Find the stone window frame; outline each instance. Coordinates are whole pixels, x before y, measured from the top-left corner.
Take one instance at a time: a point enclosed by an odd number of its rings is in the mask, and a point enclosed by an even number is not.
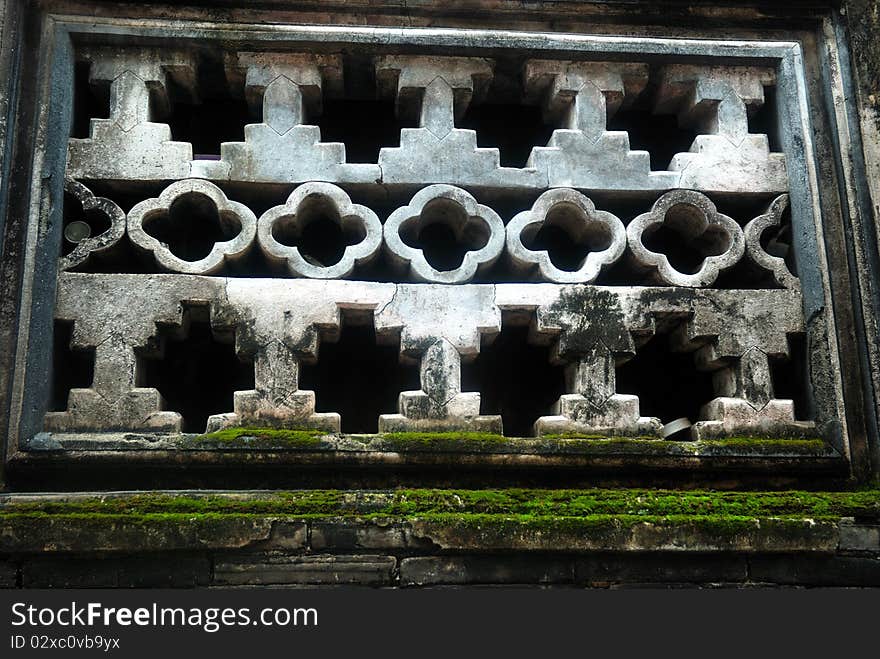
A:
[[[801,239],[796,248],[801,262],[810,261],[817,267],[802,268],[800,276],[810,341],[823,363],[815,373],[811,389],[823,391],[822,401],[835,424],[823,434],[847,461],[853,452],[853,436],[864,432],[859,427],[850,431],[847,404],[857,392],[845,393],[843,370],[857,365],[858,355],[839,347],[846,339],[850,301],[833,296],[829,251],[840,260],[839,232],[826,227],[828,212],[822,198],[828,188],[820,182],[818,156],[814,147],[810,87],[801,44],[797,41],[725,40],[534,33],[502,30],[301,25],[277,25],[270,27],[228,24],[221,27],[183,20],[99,18],[45,14],[40,28],[47,46],[40,51],[37,93],[40,110],[35,129],[35,144],[44,146],[36,150],[31,171],[25,248],[23,253],[24,275],[19,302],[18,327],[8,418],[6,462],[28,461],[39,446],[26,443],[38,434],[47,397],[45,368],[51,358],[51,334],[40,330],[51,323],[57,262],[54,248],[60,217],[64,165],[66,157],[74,42],[129,38],[218,39],[255,43],[270,42],[279,48],[318,44],[330,47],[344,44],[367,48],[379,43],[427,53],[489,53],[497,49],[511,48],[542,55],[588,54],[616,58],[637,57],[642,61],[672,58],[698,62],[717,61],[770,65],[776,67],[782,145],[788,159],[792,216],[809,230],[795,232]],[[843,79],[837,77],[812,90],[819,94],[841,94]],[[842,127],[834,137],[837,144],[850,142]],[[841,55],[832,46],[825,56],[835,58]],[[838,323],[838,315],[844,315],[843,328]]]

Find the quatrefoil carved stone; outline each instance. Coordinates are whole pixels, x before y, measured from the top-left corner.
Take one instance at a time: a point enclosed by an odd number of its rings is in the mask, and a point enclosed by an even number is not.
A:
[[[526,270],[537,267],[545,280],[558,283],[591,283],[597,278],[602,268],[615,262],[623,255],[627,242],[626,231],[621,221],[613,214],[598,210],[589,198],[572,189],[560,188],[547,191],[537,199],[531,209],[517,214],[507,226],[507,246],[509,255],[516,266]],[[602,249],[589,252],[576,270],[564,270],[554,265],[548,250],[532,250],[525,246],[524,239],[535,236],[546,224],[554,224],[565,230],[571,240],[578,244],[605,244]]]
[[[285,264],[288,271],[294,276],[323,279],[344,278],[351,274],[356,265],[369,261],[378,254],[382,241],[382,225],[375,213],[365,206],[353,203],[348,195],[339,187],[328,183],[310,182],[297,187],[284,204],[270,209],[261,216],[258,222],[258,240],[261,248],[268,258]],[[319,214],[338,224],[341,230],[359,234],[360,239],[357,243],[346,246],[340,259],[335,263],[325,265],[307,257],[298,247],[283,244],[276,239],[275,231],[280,228],[298,236],[314,214]]]
[[[75,268],[87,260],[92,253],[98,254],[112,249],[125,234],[126,220],[124,211],[112,200],[102,197],[97,197],[84,185],[72,179],[65,179],[64,191],[78,201],[84,213],[96,212],[104,215],[109,221],[109,226],[105,231],[80,241],[72,251],[60,259],[59,269],[64,270]]]
[[[505,229],[501,218],[490,208],[478,203],[474,197],[464,190],[450,185],[438,184],[429,186],[416,193],[408,205],[397,209],[389,216],[384,225],[385,244],[393,260],[409,268],[414,278],[427,282],[451,284],[468,282],[480,271],[489,267],[498,259],[504,247],[505,239]],[[428,262],[424,250],[409,245],[404,238],[418,236],[423,228],[435,223],[446,225],[454,234],[459,244],[482,243],[478,248],[468,249],[464,255],[460,266],[447,270],[436,269]]]
[[[140,250],[153,256],[156,262],[165,270],[188,274],[212,274],[220,270],[226,260],[236,260],[244,257],[254,241],[257,221],[253,213],[243,204],[229,200],[221,189],[210,182],[200,179],[185,179],[169,185],[158,197],[143,201],[134,206],[129,213],[127,223],[129,237]],[[233,236],[227,240],[215,242],[206,256],[195,260],[188,260],[175,255],[167,243],[151,234],[154,223],[165,222],[167,231],[173,234],[177,229],[174,225],[176,220],[187,219],[174,217],[174,205],[185,200],[199,204],[214,211],[223,234]]]
[[[710,199],[704,195],[691,190],[674,190],[663,195],[655,203],[650,211],[633,219],[627,227],[627,234],[630,250],[638,264],[655,272],[658,279],[666,285],[698,288],[710,286],[717,278],[721,272],[735,265],[742,258],[745,248],[744,234],[737,222],[718,211]],[[703,257],[700,267],[693,273],[680,272],[671,263],[666,254],[654,251],[645,246],[644,241],[651,233],[664,226],[675,230],[688,246],[701,252]]]

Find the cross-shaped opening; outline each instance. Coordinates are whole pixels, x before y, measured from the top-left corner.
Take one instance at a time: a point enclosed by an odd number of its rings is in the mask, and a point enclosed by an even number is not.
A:
[[[378,433],[378,418],[382,413],[397,413],[399,392],[407,390],[420,390],[419,367],[400,364],[398,343],[387,344],[378,342],[371,314],[343,309],[340,333],[337,343],[321,340],[317,363],[303,364],[300,370],[300,389],[315,391],[317,412],[338,412],[341,416],[341,430],[347,433]]]
[[[500,165],[504,167],[525,168],[533,147],[547,145],[555,127],[545,122],[539,107],[517,103],[496,103],[471,104],[458,124],[459,128],[476,130],[478,147],[498,148],[500,153]]]
[[[254,369],[252,364],[242,362],[235,353],[232,336],[216,334],[210,326],[207,307],[189,306],[183,312],[189,316],[184,329],[160,326],[156,339],[157,347],[164,345],[164,350],[140,350],[137,371],[138,386],[157,388],[165,401],[166,409],[182,414],[182,432],[202,433],[206,431],[207,420],[210,415],[233,411],[233,392],[254,389]]]
[[[51,398],[49,402],[50,411],[67,411],[69,391],[74,388],[87,388],[92,385],[94,374],[94,349],[74,350],[70,346],[74,323],[56,320],[54,324],[53,343],[53,355],[51,375]]]

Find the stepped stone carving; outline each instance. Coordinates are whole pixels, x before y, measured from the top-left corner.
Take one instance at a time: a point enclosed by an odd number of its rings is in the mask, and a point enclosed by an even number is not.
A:
[[[384,237],[388,252],[397,264],[408,268],[415,278],[422,281],[451,284],[469,282],[478,271],[486,269],[496,261],[504,248],[505,230],[502,219],[490,208],[480,204],[467,191],[448,185],[433,185],[420,190],[411,200],[409,204],[396,210],[389,216],[384,225]],[[415,239],[424,227],[433,222],[441,222],[451,229],[460,243],[482,242],[477,248],[467,251],[460,266],[451,270],[438,270],[429,264],[422,249],[415,248],[405,243],[404,236]]]
[[[597,278],[603,266],[616,262],[624,253],[626,246],[626,231],[621,221],[611,213],[596,210],[595,206],[589,198],[571,189],[561,188],[545,192],[537,199],[530,210],[519,213],[509,222],[506,229],[508,254],[513,264],[522,270],[527,271],[537,268],[542,278],[557,283],[591,283]],[[563,270],[555,266],[546,250],[535,251],[526,247],[523,241],[526,237],[533,238],[544,225],[552,223],[564,228],[575,243],[582,244],[588,239],[607,240],[607,246],[600,250],[590,252],[578,269],[571,271]]]
[[[90,255],[105,253],[115,247],[125,234],[126,226],[126,215],[117,204],[111,200],[103,197],[97,197],[85,186],[78,182],[71,179],[66,179],[64,187],[65,192],[77,200],[84,212],[98,212],[104,215],[109,223],[109,227],[98,235],[90,236],[80,241],[70,253],[60,258],[59,263],[59,270],[65,270],[72,269],[86,262]]]
[[[335,341],[338,337],[341,310],[345,308],[364,310],[373,309],[389,304],[394,292],[394,284],[368,284],[349,282],[299,281],[295,287],[283,280],[234,279],[227,281],[224,297],[217,300],[212,311],[212,323],[215,327],[234,330],[237,354],[254,362],[255,390],[234,392],[234,411],[209,416],[208,431],[230,426],[310,427],[335,432],[341,430],[339,413],[315,413],[315,392],[299,389],[299,365],[304,360],[313,361],[317,358],[320,339]]]
[[[86,180],[172,180],[188,176],[193,149],[189,143],[172,141],[171,130],[167,124],[153,123],[154,114],[162,115],[169,108],[167,76],[173,77],[180,88],[194,94],[195,61],[191,55],[171,49],[148,49],[96,48],[78,50],[78,56],[90,62],[90,82],[94,87],[109,86],[110,109],[109,118],[91,120],[89,138],[69,140],[67,175],[72,178]]]
[[[500,151],[496,148],[478,148],[476,131],[455,128],[455,119],[462,116],[473,98],[483,94],[492,76],[492,63],[487,60],[474,58],[409,56],[385,56],[377,59],[376,66],[377,79],[384,95],[396,97],[397,114],[419,116],[419,127],[401,129],[399,147],[383,147],[379,154],[382,182],[387,185],[404,184],[421,186],[430,183],[442,183],[473,188],[503,189],[520,187],[533,188],[546,186],[546,175],[532,168],[521,169],[500,167]]]
[[[650,171],[650,154],[646,151],[631,151],[627,131],[607,131],[606,120],[641,93],[648,81],[648,67],[644,64],[581,62],[554,60],[532,60],[527,63],[525,73],[527,93],[533,98],[543,100],[544,113],[548,118],[563,122],[564,127],[554,131],[546,147],[534,147],[527,165],[547,173],[549,187],[572,187],[585,189],[640,190],[664,189],[677,186],[678,174]]]
[[[149,253],[162,268],[170,271],[191,274],[211,274],[220,269],[225,261],[243,258],[253,243],[256,235],[256,218],[245,205],[228,199],[222,190],[209,182],[198,179],[186,179],[172,184],[163,190],[159,197],[143,201],[134,206],[129,213],[127,223],[129,236],[133,243],[145,253]],[[175,255],[168,246],[149,233],[150,226],[161,221],[169,223],[173,221],[172,206],[187,197],[215,211],[224,234],[232,235],[231,239],[215,243],[206,257],[193,261],[184,260]]]
[[[498,432],[502,430],[500,416],[480,415],[480,393],[461,391],[461,359],[474,359],[479,351],[482,334],[498,334],[501,324],[500,312],[494,304],[494,287],[483,285],[456,287],[433,285],[398,285],[393,301],[375,315],[376,333],[387,335],[399,332],[402,357],[407,360],[418,360],[420,365],[421,390],[401,392],[399,399],[399,414],[380,415],[379,432],[418,430],[468,430]]]
[[[782,153],[770,153],[767,135],[749,133],[748,113],[764,103],[764,86],[776,83],[774,69],[719,66],[669,65],[663,70],[654,112],[677,113],[680,124],[700,131],[687,153],[680,153],[673,157],[668,169],[680,173],[679,186],[709,192],[781,193],[788,190],[788,181],[785,157]]]
[[[349,276],[356,265],[370,261],[378,254],[382,243],[382,226],[376,214],[367,207],[352,203],[350,197],[340,188],[330,183],[306,183],[292,192],[284,205],[274,207],[262,215],[258,223],[259,244],[266,256],[273,260],[283,262],[291,274],[295,276],[324,279],[343,278]],[[347,246],[340,260],[334,264],[322,264],[306,258],[297,247],[285,245],[277,241],[273,233],[284,226],[292,233],[299,235],[309,220],[309,213],[321,213],[330,221],[336,221],[342,228],[361,234],[362,238],[357,244]]]
[[[94,351],[94,377],[90,387],[70,389],[67,411],[48,413],[45,417],[45,429],[58,432],[111,431],[179,432],[181,420],[177,412],[163,411],[164,403],[157,389],[138,386],[137,371],[138,353],[161,352],[163,346],[155,340],[158,324],[180,328],[184,334],[186,318],[182,304],[207,304],[222,294],[222,284],[209,279],[155,275],[124,275],[102,276],[68,273],[64,285],[59,287],[55,313],[57,319],[73,323],[71,349]]]
[[[566,389],[569,393],[562,395],[554,406],[554,415],[539,418],[535,426],[538,435],[573,432],[585,434],[659,436],[661,424],[658,418],[640,416],[638,396],[616,393],[616,363],[635,354],[635,346],[626,324],[621,300],[614,294],[602,289],[565,287],[554,302],[538,308],[536,316],[536,332],[559,334],[555,349],[556,360],[566,363]]]
[[[656,275],[661,282],[671,285],[689,287],[702,287],[711,285],[722,271],[735,265],[743,256],[745,243],[742,230],[734,220],[718,212],[713,203],[697,191],[677,190],[665,194],[656,201],[650,212],[638,216],[629,223],[627,232],[630,249],[637,263],[643,267],[655,269]],[[663,225],[670,225],[694,248],[702,251],[704,258],[698,271],[692,274],[680,272],[673,267],[665,254],[654,252],[645,247],[644,237]]]
[[[261,123],[245,125],[245,142],[223,142],[220,161],[199,160],[192,163],[192,175],[210,179],[283,183],[314,181],[375,183],[381,176],[377,165],[346,163],[344,143],[321,143],[320,127],[306,123],[307,114],[320,114],[322,91],[325,86],[337,91],[342,86],[342,65],[339,56],[300,53],[280,54],[241,52],[229,65],[229,74],[233,81],[243,85],[250,105],[262,119]],[[244,70],[244,79],[239,81]]]

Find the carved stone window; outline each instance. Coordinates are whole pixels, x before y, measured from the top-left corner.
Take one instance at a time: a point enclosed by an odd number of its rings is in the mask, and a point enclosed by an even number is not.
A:
[[[561,465],[625,470],[635,465],[683,470],[699,465],[766,472],[805,469],[847,470],[857,429],[848,427],[846,371],[853,359],[836,314],[848,313],[831,274],[840,265],[839,220],[823,204],[814,128],[828,124],[818,100],[826,91],[811,73],[815,55],[795,39],[649,35],[628,37],[501,30],[216,24],[205,30],[197,21],[49,15],[45,27],[48,45],[37,70],[37,151],[30,173],[23,275],[9,420],[9,459],[27,465],[49,454],[54,462],[124,454],[150,460],[208,463],[220,430],[240,428],[247,438],[263,429],[318,430],[321,441],[308,449],[274,446],[269,460],[382,465],[402,450],[389,433],[477,432],[508,436],[506,419],[529,436],[478,449],[482,466],[509,465],[512,453],[534,468]],[[401,369],[418,369],[418,387],[399,390],[397,409],[377,409],[371,424],[380,435],[350,439],[339,411],[321,407],[329,392],[300,388],[302,368],[322,368],[321,345],[338,341],[348,326],[369,327],[378,349],[395,346]],[[514,388],[492,377],[530,379],[532,370],[481,370],[483,354],[504,329],[528,326],[522,353],[540,348],[562,384],[554,400],[527,406],[534,417],[523,424]],[[180,341],[191,347],[179,364],[181,382],[190,382],[186,355],[234,353],[237,364],[213,357],[199,365],[225,386],[189,389],[208,418],[179,405],[180,389],[155,368]],[[518,108],[511,116],[532,120],[507,141],[528,156],[520,165],[487,142],[480,123],[504,106]],[[380,147],[373,162],[348,158],[349,144],[324,140],[330,121],[358,124]],[[439,461],[454,465],[464,451],[450,438]],[[317,378],[325,388],[347,377],[337,359],[334,376]],[[634,136],[652,136],[655,152],[638,149]],[[362,108],[360,113],[323,115],[324,108]],[[351,371],[381,362],[351,359]],[[418,451],[404,451],[401,460],[419,463]]]

